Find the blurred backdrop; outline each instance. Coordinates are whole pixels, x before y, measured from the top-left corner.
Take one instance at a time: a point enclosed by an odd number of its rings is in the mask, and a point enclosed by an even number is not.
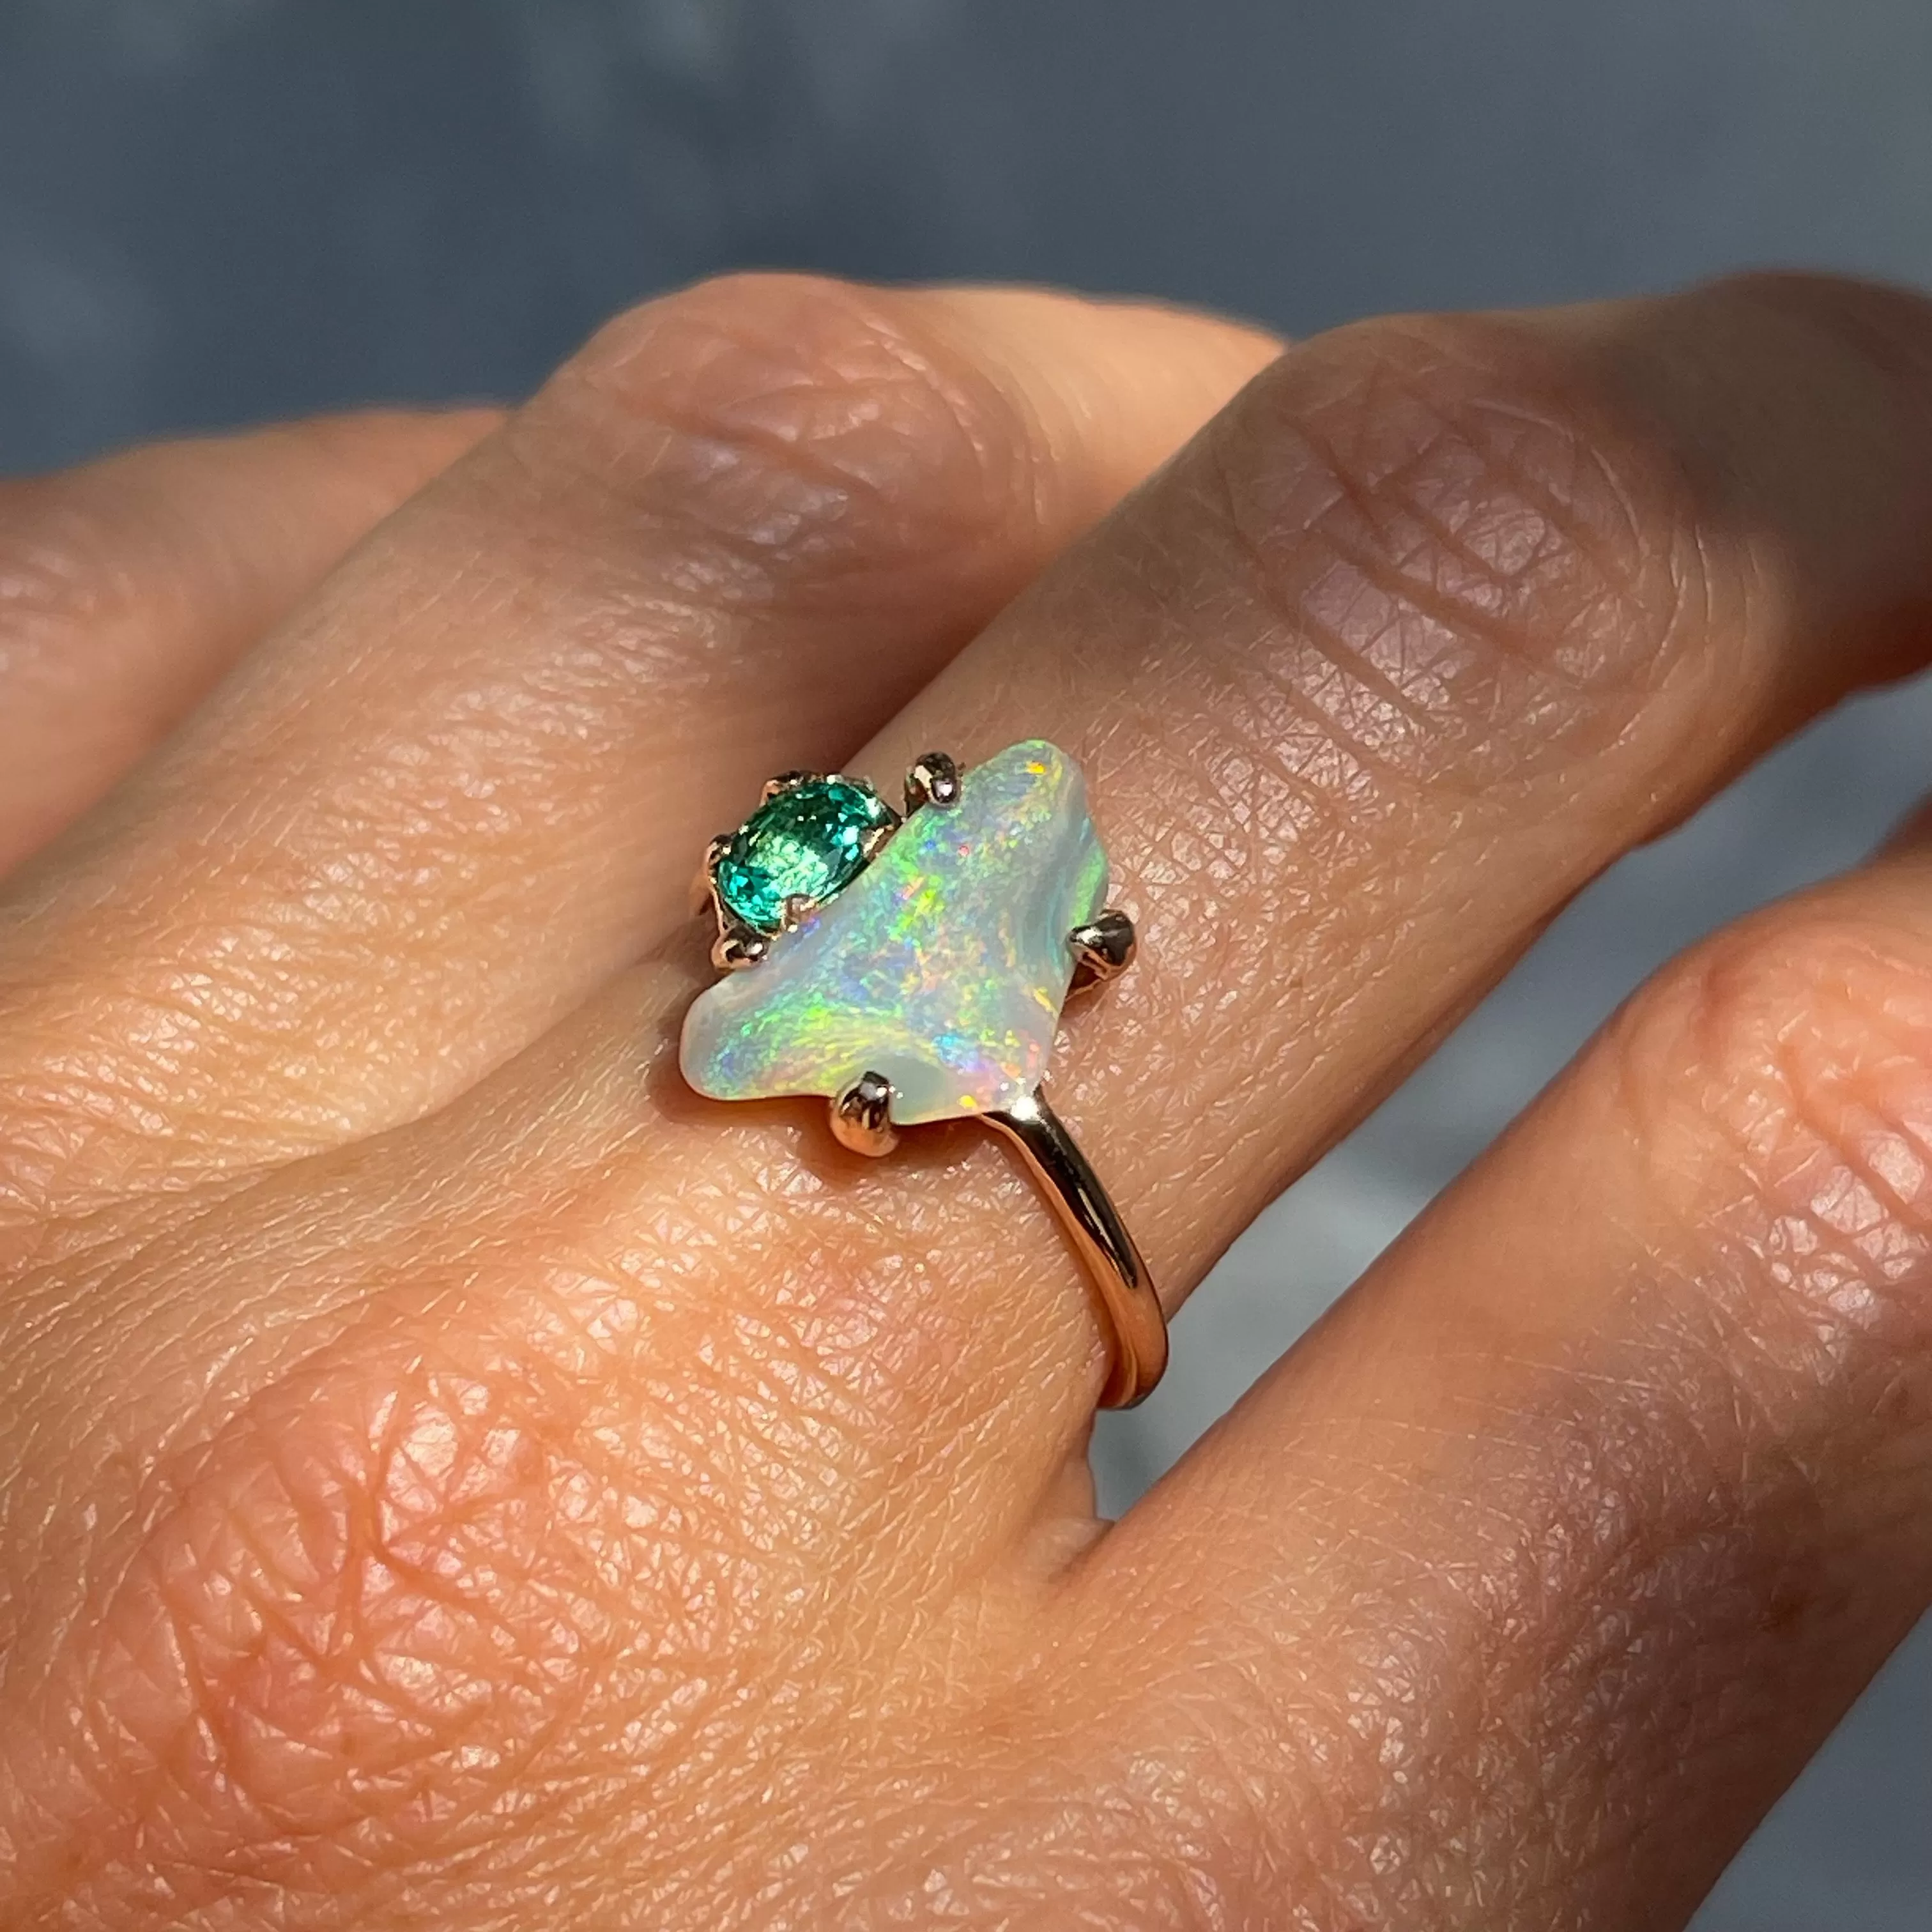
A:
[[[1727,266],[1776,261],[1843,266],[1932,284],[1932,7],[1916,0],[0,0],[0,471],[58,464],[128,439],[376,400],[518,396],[606,313],[650,291],[730,266],[798,266],[873,278],[1026,278],[1222,305],[1299,334],[1373,310],[1532,302],[1662,286]],[[1602,880],[1410,1084],[1262,1219],[1180,1318],[1174,1372],[1147,1408],[1106,1425],[1097,1453],[1114,1506],[1155,1475],[1525,1100],[1648,968],[1718,920],[1858,857],[1928,782],[1932,695],[1918,689],[1848,707],[1752,776],[1685,829]],[[1699,1932],[1923,1932],[1932,1922],[1932,1640],[1922,1630],[1733,1870],[1699,1922]]]

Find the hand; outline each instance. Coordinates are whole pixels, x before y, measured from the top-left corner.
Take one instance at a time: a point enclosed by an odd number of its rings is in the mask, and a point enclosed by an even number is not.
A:
[[[844,765],[886,782],[931,744],[971,760],[1039,734],[1081,760],[1142,951],[1133,973],[1070,1018],[1054,1092],[1177,1301],[1254,1212],[1397,1079],[1582,883],[1820,707],[1924,656],[1932,595],[1932,310],[1905,294],[1793,278],[1546,315],[1374,322],[1294,350],[1211,320],[1021,292],[894,293],[758,278],[707,285],[620,320],[509,418],[373,418],[136,453],[0,498],[0,838],[37,846],[191,706],[162,747],[14,875],[0,918],[2,1918],[23,1928],[1396,1927],[1446,1932],[1673,1927],[1932,1594],[1932,868],[1922,841],[1715,939],[1643,992],[1526,1119],[1121,1523],[1095,1521],[1082,1451],[1103,1360],[1084,1284],[1007,1154],[970,1126],[920,1132],[876,1164],[836,1148],[817,1108],[712,1106],[681,1086],[671,1042],[703,968],[684,894],[698,854],[784,766]]]

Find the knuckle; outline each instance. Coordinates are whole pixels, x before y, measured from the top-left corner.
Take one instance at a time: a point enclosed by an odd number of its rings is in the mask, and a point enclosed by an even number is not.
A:
[[[674,1684],[710,1684],[729,1704],[725,1630],[747,1590],[730,1541],[614,1481],[543,1404],[528,1402],[509,1364],[496,1376],[416,1362],[382,1378],[281,1383],[200,1450],[145,1512],[130,1555],[62,1646],[26,1709],[14,1706],[0,1751],[0,1794],[14,1797],[10,1833],[55,1871],[69,1909],[116,1923],[130,1902],[115,1890],[164,1863],[188,1910],[250,1882],[290,1898],[334,1896],[373,1876],[426,1883],[437,1862],[456,1854],[481,1858],[569,1768],[572,1746],[678,1779],[676,1736],[706,1714],[677,1708]],[[72,1884],[80,1845],[99,1897]]]
[[[1789,1303],[1799,1334],[1814,1337],[1906,1322],[1917,1335],[1932,1311],[1918,1291],[1932,1245],[1932,944],[1908,924],[1852,908],[1832,892],[1773,910],[1719,936],[1664,974],[1612,1026],[1608,1043],[1618,1103],[1636,1131],[1647,1178],[1703,1253],[1732,1256],[1744,1264],[1723,1278],[1762,1284]],[[1756,1328],[1767,1319],[1761,1296],[1744,1312]]]
[[[820,572],[839,578],[931,549],[937,537],[964,544],[1034,514],[1034,440],[1023,410],[994,380],[919,322],[911,306],[886,292],[805,275],[740,274],[715,280],[633,310],[607,325],[556,377],[516,430],[567,448],[626,500],[719,547],[758,576],[782,566],[790,584]]]
[[[84,1569],[100,1583],[49,1598],[17,1649],[38,1664],[0,1681],[0,1833],[28,1852],[9,1897],[56,1895],[80,1922],[120,1923],[161,1862],[184,1912],[250,1886],[300,1908],[400,1884],[438,1896],[452,1858],[510,1885],[532,1844],[560,1858],[657,1822],[757,1817],[777,1750],[836,1763],[859,1669],[836,1652],[844,1629],[877,1616],[890,1631],[892,1592],[856,1606],[830,1548],[877,1508],[862,1411],[876,1396],[870,1308],[751,1311],[667,1288],[688,1262],[609,1264],[590,1216],[572,1243],[517,1247],[520,1289],[460,1322],[359,1312],[352,1331],[269,1375],[212,1432],[178,1425],[158,1459],[133,1446],[140,1502],[100,1526]],[[591,1766],[600,1769],[566,1817],[546,1808]],[[663,1876],[650,1856],[627,1869],[640,1885]]]
[[[1324,738],[1378,777],[1465,791],[1527,777],[1615,743],[1700,635],[1710,602],[1741,589],[1669,451],[1576,362],[1506,320],[1442,317],[1378,320],[1318,338],[1278,364],[1222,422],[1213,446],[1225,519],[1248,564],[1250,583],[1294,659],[1286,670],[1297,704]]]

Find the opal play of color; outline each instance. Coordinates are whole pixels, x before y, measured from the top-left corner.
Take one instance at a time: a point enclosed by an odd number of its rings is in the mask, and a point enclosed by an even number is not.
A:
[[[766,800],[731,839],[716,868],[719,898],[731,914],[757,932],[770,934],[779,931],[787,900],[796,896],[815,901],[829,898],[844,887],[866,865],[865,843],[868,835],[895,822],[896,814],[869,786],[836,776],[804,778]]]
[[[835,1097],[868,1070],[892,1083],[892,1120],[902,1126],[1005,1109],[1042,1078],[1075,963],[1068,934],[1102,909],[1108,868],[1077,766],[1053,745],[1036,740],[1015,746],[966,772],[956,803],[926,806],[912,814],[871,864],[790,933],[780,934],[761,963],[718,982],[692,1003],[683,1028],[680,1064],[692,1087],[716,1099],[746,1100],[802,1094]]]

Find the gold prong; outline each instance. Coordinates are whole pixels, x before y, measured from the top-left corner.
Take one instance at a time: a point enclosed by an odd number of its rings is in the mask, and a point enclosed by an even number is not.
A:
[[[892,822],[879,825],[866,832],[861,842],[861,850],[867,864],[872,861],[890,842],[902,821],[896,818]]]
[[[740,971],[758,964],[767,956],[770,943],[767,936],[733,922],[721,930],[710,950],[713,964],[724,971]]]
[[[714,837],[708,844],[704,859],[693,879],[690,896],[692,913],[704,911],[708,906],[716,908],[716,875],[717,866],[736,834],[721,833]]]
[[[790,895],[784,902],[781,913],[781,931],[788,933],[795,931],[815,910],[818,902],[806,894]]]
[[[765,782],[761,790],[761,802],[766,802],[819,776],[805,770],[790,770],[776,776]]]
[[[1093,921],[1073,928],[1068,938],[1076,958],[1072,987],[1076,990],[1112,980],[1124,972],[1132,962],[1138,940],[1132,920],[1123,910],[1112,908],[1103,910]]]
[[[890,1153],[897,1144],[898,1135],[889,1117],[893,1090],[889,1079],[869,1070],[832,1101],[829,1112],[832,1131],[841,1144],[854,1152],[876,1157]]]
[[[921,754],[908,769],[904,782],[905,808],[908,816],[926,805],[949,806],[958,802],[961,788],[961,773],[955,759],[944,752],[932,751]]]
[[[695,884],[700,910],[707,910],[716,923],[716,933],[710,952],[713,964],[723,971],[739,971],[759,964],[769,952],[770,937],[745,924],[727,908],[718,888],[717,874],[719,862],[736,833],[720,833],[712,840]]]

